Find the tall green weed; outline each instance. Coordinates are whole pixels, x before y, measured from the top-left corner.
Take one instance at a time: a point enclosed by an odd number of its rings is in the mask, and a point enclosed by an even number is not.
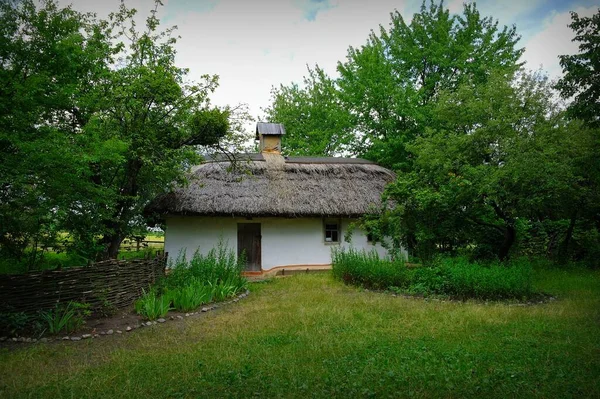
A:
[[[58,304],[51,310],[39,312],[40,317],[46,324],[47,329],[50,334],[57,334],[63,332],[69,333],[78,329],[85,323],[84,318],[90,316],[91,312],[89,309],[89,304],[84,304],[76,302],[70,302],[65,305],[61,303]]]
[[[531,263],[525,258],[519,259],[506,264],[497,262],[487,263],[470,262],[465,258],[440,258],[431,266],[416,269],[410,287],[413,293],[446,295],[462,299],[474,298],[483,299],[521,299],[530,297],[532,293],[532,270]]]
[[[518,259],[506,264],[497,262],[487,263],[470,262],[467,258],[440,258],[428,266],[408,269],[403,261],[395,261],[380,258],[375,251],[368,252],[351,249],[337,249],[332,252],[332,267],[334,277],[348,284],[377,289],[391,289],[416,295],[441,295],[461,299],[475,298],[480,299],[525,299],[532,296],[532,262],[525,258]]]
[[[348,249],[334,249],[332,252],[332,267],[334,276],[348,284],[352,284],[375,289],[385,289],[391,287],[406,287],[410,278],[409,272],[403,260],[397,260],[381,259],[375,249],[369,252],[361,251],[352,248]]]
[[[144,289],[142,296],[135,302],[135,308],[136,312],[149,320],[155,320],[165,316],[171,308],[171,300],[166,296],[159,296],[155,289],[150,289],[147,293]]]
[[[193,280],[186,286],[170,290],[164,295],[170,299],[174,308],[179,311],[191,311],[206,303],[210,303],[213,299],[213,290],[211,286],[198,280]]]
[[[185,251],[181,251],[175,261],[169,263],[169,274],[161,281],[162,288],[167,290],[180,288],[188,285],[193,281],[217,284],[222,281],[226,281],[238,289],[245,288],[247,284],[246,280],[242,275],[245,263],[244,259],[236,259],[235,253],[231,250],[221,241],[217,246],[204,255],[197,249],[192,258],[188,261],[185,255]]]
[[[181,251],[177,258],[169,264],[169,272],[150,292],[146,293],[136,304],[136,311],[151,320],[159,317],[163,317],[170,308],[185,312],[194,310],[200,306],[215,301],[222,301],[237,294],[247,288],[247,281],[242,275],[245,263],[244,259],[236,259],[234,252],[221,242],[204,256],[198,249],[190,260],[186,259],[185,252]]]

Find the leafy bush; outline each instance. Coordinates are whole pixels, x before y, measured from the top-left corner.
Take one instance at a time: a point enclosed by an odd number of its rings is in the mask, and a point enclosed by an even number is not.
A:
[[[391,287],[406,287],[410,278],[410,274],[403,260],[397,260],[393,261],[380,258],[376,251],[372,250],[371,252],[359,251],[351,248],[349,249],[334,249],[332,252],[332,267],[334,276],[346,283],[356,285],[377,289],[385,289]]]
[[[19,334],[25,331],[29,328],[32,321],[32,317],[23,312],[0,312],[0,334],[12,336],[13,335]]]
[[[135,308],[136,312],[149,320],[154,320],[165,316],[171,308],[171,300],[166,296],[158,296],[155,289],[152,289],[147,292],[143,291],[142,297],[137,300],[135,304]]]
[[[84,304],[76,302],[70,302],[65,305],[58,303],[53,310],[45,311],[40,311],[40,318],[46,322],[49,333],[56,334],[63,332],[69,333],[78,329],[85,323],[84,318],[90,315],[91,313],[89,304]]]

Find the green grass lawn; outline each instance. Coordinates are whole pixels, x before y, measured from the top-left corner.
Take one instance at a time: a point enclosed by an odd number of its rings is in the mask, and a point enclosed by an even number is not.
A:
[[[558,301],[535,306],[429,301],[364,291],[338,283],[329,275],[300,275],[251,285],[252,295],[237,303],[197,317],[137,331],[130,334],[72,343],[43,344],[0,351],[0,397],[69,397],[78,398],[119,397],[169,398],[186,397],[469,397],[600,397],[600,275],[598,271],[553,271],[537,272],[536,287],[559,296]]]

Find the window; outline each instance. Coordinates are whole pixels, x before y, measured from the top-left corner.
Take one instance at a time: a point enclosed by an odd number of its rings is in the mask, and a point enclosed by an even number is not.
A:
[[[367,242],[373,244],[374,244],[374,237],[372,233],[367,233]]]
[[[326,243],[338,243],[340,234],[340,224],[338,221],[326,220],[324,224],[324,238]]]

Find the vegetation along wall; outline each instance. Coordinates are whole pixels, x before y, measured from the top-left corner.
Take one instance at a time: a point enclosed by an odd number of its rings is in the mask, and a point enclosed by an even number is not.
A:
[[[59,270],[50,270],[14,275],[0,275],[0,311],[34,312],[41,310],[53,308],[57,303],[66,303],[72,301],[90,304],[92,310],[100,310],[107,307],[113,308],[121,308],[131,304],[142,294],[142,289],[146,289],[155,282],[157,278],[164,275],[166,260],[166,255],[160,255],[154,258],[127,260],[119,260],[113,259],[96,263],[89,266]]]

